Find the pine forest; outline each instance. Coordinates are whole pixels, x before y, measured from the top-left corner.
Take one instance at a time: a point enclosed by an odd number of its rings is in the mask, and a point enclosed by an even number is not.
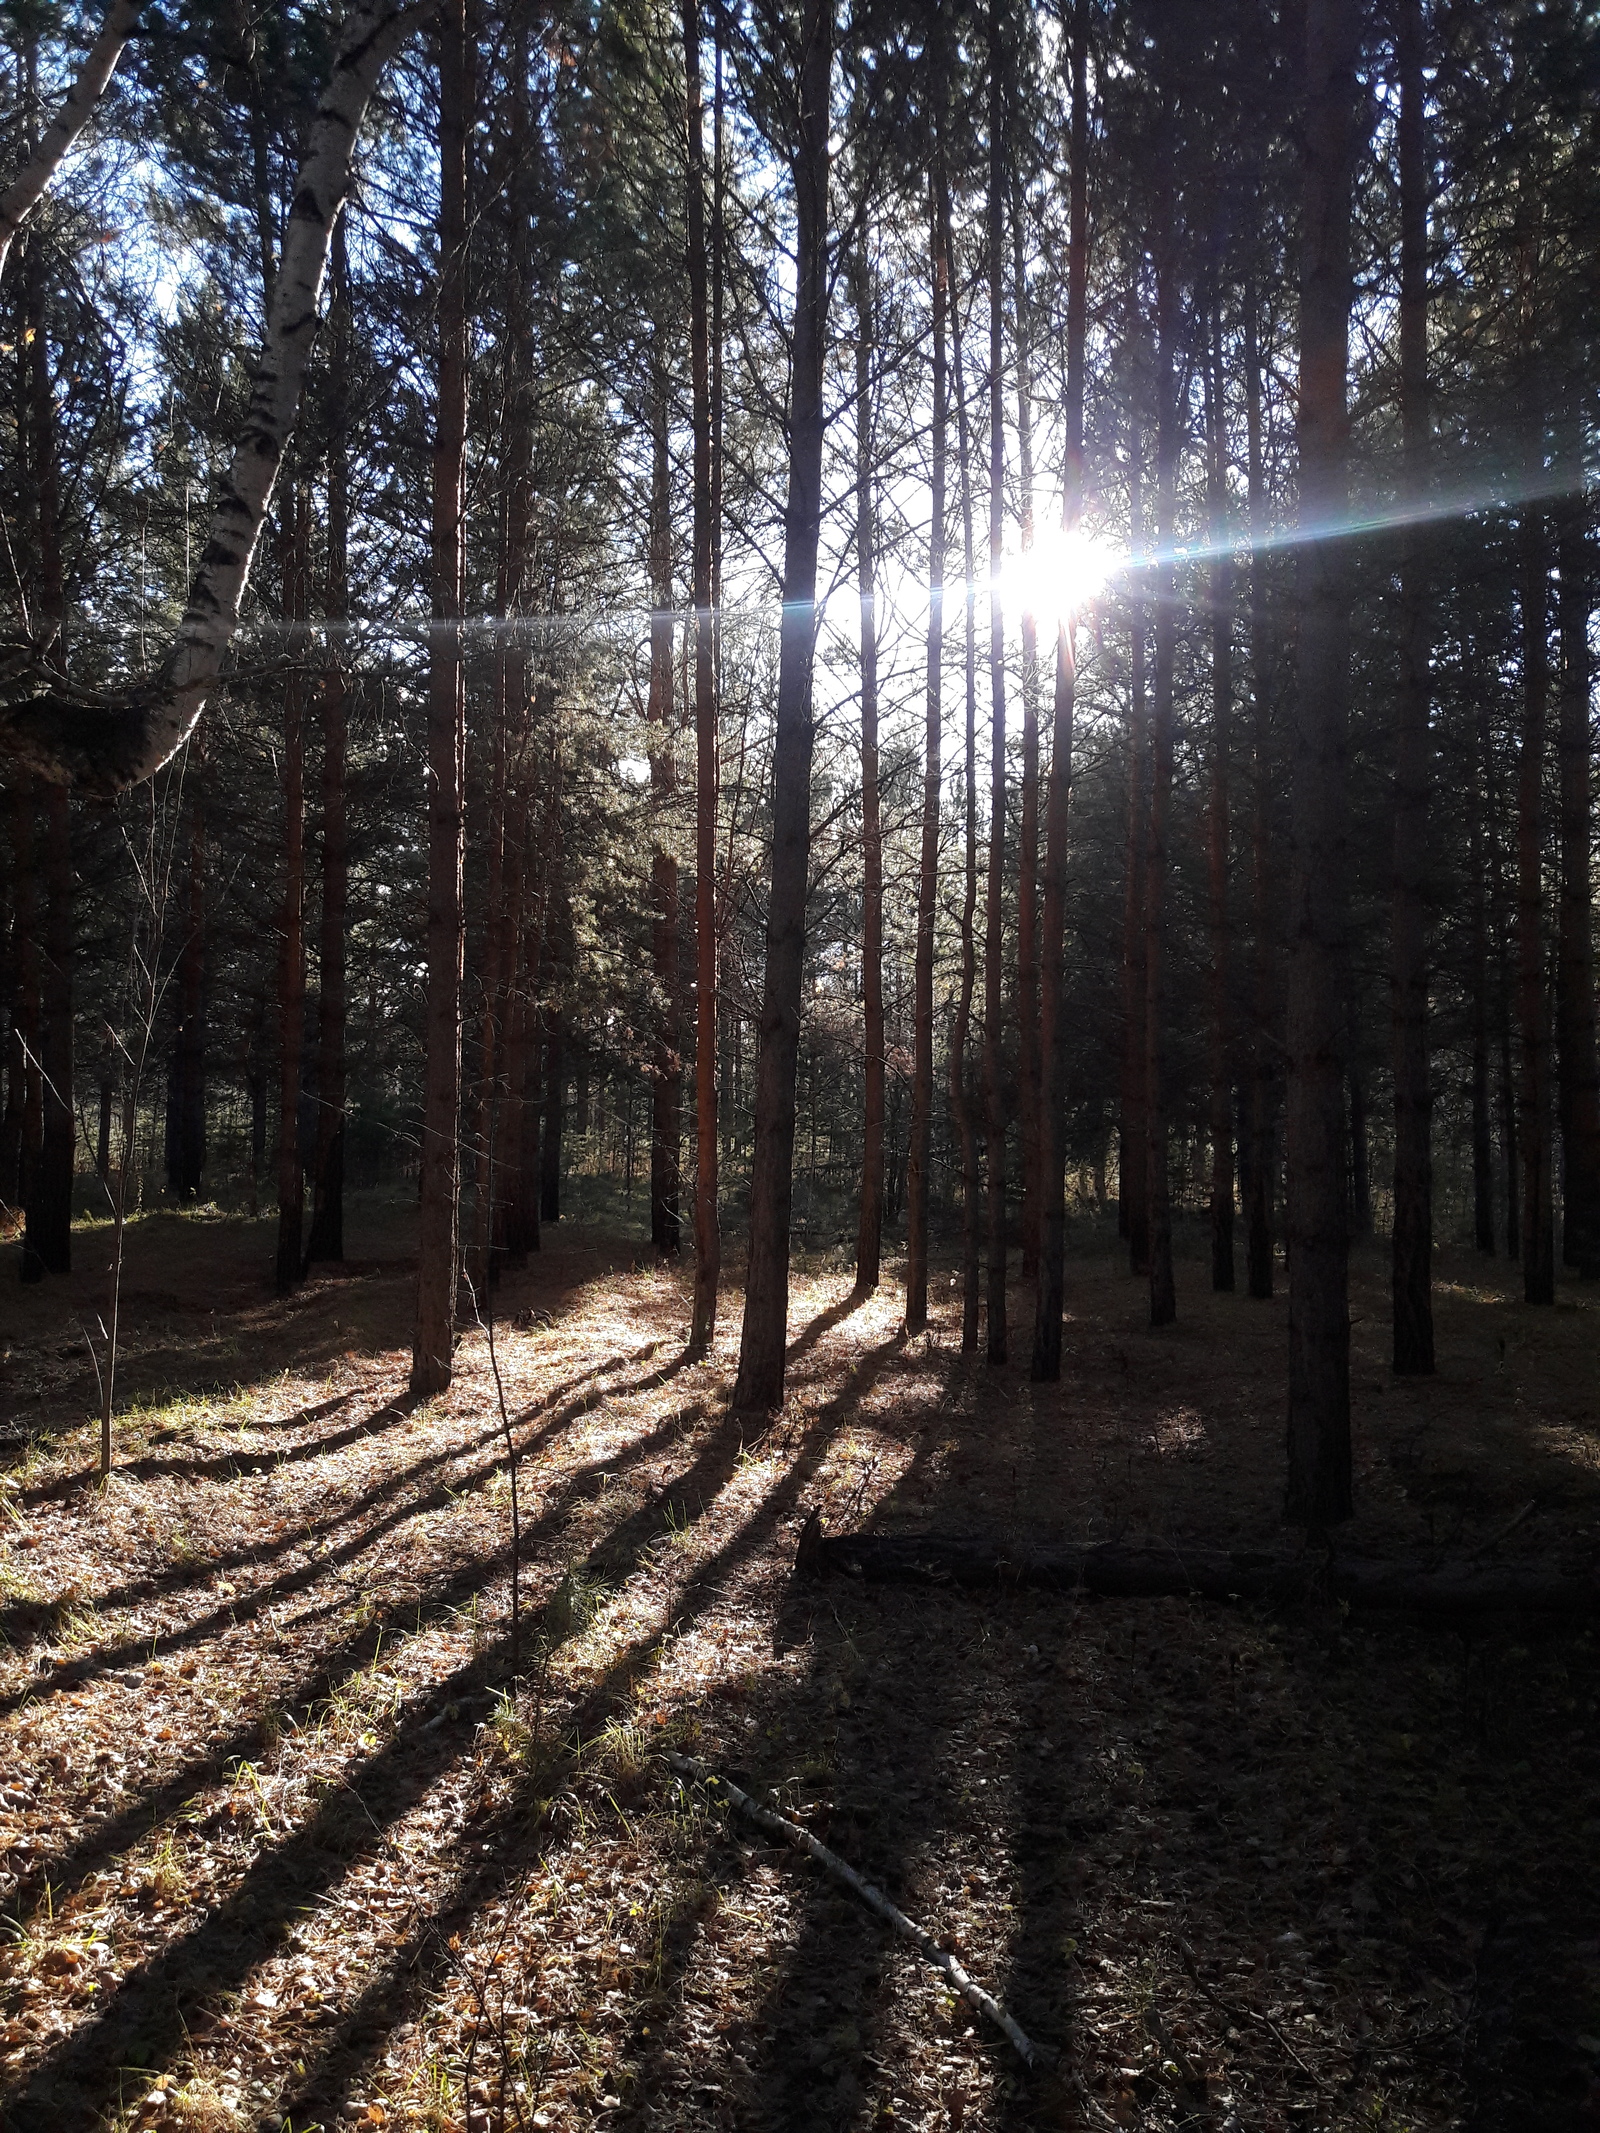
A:
[[[1600,11],[1560,0],[0,0],[0,2133],[578,2133],[1582,2133],[1600,2118],[1600,1081],[1594,901],[1600,494]]]

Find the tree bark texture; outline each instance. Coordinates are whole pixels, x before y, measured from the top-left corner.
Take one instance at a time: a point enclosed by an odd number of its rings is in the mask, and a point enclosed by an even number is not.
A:
[[[1226,404],[1220,326],[1213,306],[1206,371],[1209,527],[1214,556],[1211,571],[1212,756],[1207,811],[1208,929],[1211,949],[1210,992],[1211,1284],[1215,1292],[1231,1293],[1235,1288],[1233,1114],[1233,1045],[1230,980],[1230,761],[1233,684],[1234,565],[1228,549]]]
[[[1248,571],[1252,748],[1251,890],[1253,1022],[1249,1112],[1250,1154],[1247,1206],[1247,1287],[1252,1299],[1269,1300],[1274,1294],[1274,1188],[1276,1168],[1275,1128],[1277,1100],[1275,985],[1277,918],[1273,895],[1272,838],[1272,646],[1269,634],[1266,541],[1268,531],[1263,443],[1262,374],[1256,291],[1252,285],[1246,296],[1245,351],[1248,504],[1252,545]]]
[[[1076,683],[1076,618],[1069,613],[1058,618],[1052,711],[1050,757],[1045,789],[1045,845],[1040,942],[1040,1055],[1038,1108],[1039,1256],[1030,1375],[1035,1382],[1055,1382],[1060,1378],[1065,1279],[1065,1126],[1067,1053],[1065,955]],[[1071,82],[1066,393],[1063,406],[1063,528],[1069,536],[1077,530],[1082,511],[1084,480],[1084,423],[1088,250],[1087,175],[1088,125],[1087,78],[1089,0],[1074,0],[1068,54]]]
[[[418,1280],[410,1384],[415,1395],[430,1396],[447,1388],[452,1376],[459,1247],[459,1129],[463,936],[463,816],[465,736],[463,658],[463,484],[467,413],[467,166],[470,113],[466,0],[446,0],[438,33],[440,101],[439,140],[441,183],[439,223],[438,368],[432,484],[432,594],[427,725],[429,874],[426,934],[425,1048],[418,1243]]]
[[[652,596],[647,724],[650,730],[650,776],[656,835],[651,860],[652,940],[658,1016],[651,1068],[650,1228],[652,1245],[664,1255],[676,1257],[680,1246],[682,1056],[678,863],[671,844],[676,812],[673,662],[674,635],[667,383],[664,365],[658,365],[652,391],[652,472],[649,543]]]
[[[327,628],[318,692],[321,735],[321,906],[318,961],[317,1131],[312,1161],[312,1212],[304,1262],[342,1262],[346,1115],[347,944],[349,855],[347,784],[349,686],[345,632],[348,615],[349,426],[347,372],[350,326],[342,228],[335,233],[329,393],[329,434],[324,605]]]
[[[558,1006],[548,1014],[545,1053],[544,1109],[539,1181],[539,1210],[542,1223],[561,1220],[561,1191],[563,1172],[563,1134],[565,1122],[566,1036],[565,1017]]]
[[[1350,592],[1342,526],[1348,502],[1346,389],[1351,291],[1350,237],[1359,7],[1356,0],[1307,0],[1299,403],[1300,514],[1297,669],[1292,718],[1288,1013],[1287,1211],[1290,1305],[1287,1514],[1292,1521],[1320,1531],[1351,1512],[1347,1182],[1343,1101],[1348,909],[1347,779]]]
[[[293,432],[304,375],[319,323],[318,304],[334,226],[348,194],[356,136],[383,67],[439,4],[439,0],[372,0],[349,15],[312,123],[296,182],[262,356],[234,456],[219,483],[208,535],[172,645],[153,682],[118,699],[98,699],[52,688],[0,709],[0,754],[49,780],[108,795],[151,776],[173,755],[199,719],[222,670],[279,470]]]
[[[948,391],[946,337],[949,278],[942,209],[942,180],[937,168],[930,179],[930,268],[932,323],[932,400],[930,456],[929,611],[927,642],[922,796],[913,979],[913,1083],[907,1166],[907,1253],[906,1326],[912,1334],[926,1328],[928,1311],[929,1197],[934,1079],[934,962],[942,785],[942,682],[946,554]]]
[[[1006,1113],[1004,1062],[1004,906],[1006,862],[1005,627],[1002,585],[1005,497],[1004,328],[1005,219],[1002,42],[998,0],[991,0],[988,30],[989,153],[987,223],[989,318],[989,540],[990,798],[985,907],[982,1084],[986,1145],[986,1353],[991,1366],[1007,1360]]]
[[[1166,1048],[1169,844],[1174,765],[1174,715],[1176,636],[1175,509],[1180,442],[1175,367],[1179,308],[1170,174],[1160,180],[1154,237],[1157,315],[1156,326],[1157,475],[1154,648],[1150,750],[1150,791],[1145,879],[1145,965],[1146,1111],[1150,1269],[1150,1324],[1159,1328],[1176,1317],[1172,1243]]]
[[[1526,505],[1521,535],[1523,706],[1518,764],[1516,926],[1519,1060],[1517,1133],[1522,1186],[1522,1253],[1525,1302],[1538,1305],[1554,1304],[1555,1279],[1549,1025],[1545,962],[1543,862],[1545,764],[1549,689],[1548,610],[1546,517],[1542,506]]]
[[[1521,1257],[1522,1211],[1518,1158],[1517,1087],[1513,1034],[1515,999],[1512,934],[1514,922],[1506,876],[1506,856],[1501,835],[1503,789],[1495,753],[1496,743],[1486,689],[1480,692],[1480,754],[1484,764],[1489,832],[1489,900],[1495,971],[1495,1015],[1498,1061],[1500,1132],[1504,1174],[1506,1256],[1515,1264]]]
[[[24,1215],[24,1249],[20,1257],[20,1277],[24,1284],[41,1280],[46,1270],[40,1254],[26,1246],[26,1217],[41,1156],[43,1124],[43,1086],[41,1068],[41,963],[39,818],[44,814],[42,787],[30,774],[22,773],[11,785],[11,852],[13,875],[13,985],[8,1080],[16,1141],[14,1196]]]
[[[309,501],[296,483],[286,486],[282,510],[282,615],[290,661],[283,678],[283,738],[282,785],[284,816],[283,879],[278,948],[277,996],[279,1049],[276,1284],[278,1294],[289,1294],[301,1281],[304,1183],[299,1126],[305,1019],[304,715]]]
[[[1023,1280],[1037,1283],[1041,1224],[1039,962],[1038,926],[1039,820],[1038,620],[1030,600],[1024,602],[1019,618],[1022,660],[1022,758],[1017,889],[1016,1011],[1018,1028],[1019,1116],[1022,1161],[1021,1255]],[[1023,558],[1031,554],[1035,542],[1030,323],[1026,269],[1025,210],[1020,176],[1013,156],[1011,179],[1011,233],[1017,418],[1019,542]]]
[[[698,0],[685,0],[683,18],[686,63],[688,160],[687,229],[693,448],[692,596],[695,616],[694,685],[696,758],[695,891],[696,1036],[695,1043],[696,1162],[694,1212],[695,1267],[689,1352],[695,1359],[709,1352],[715,1332],[721,1259],[719,1207],[719,1116],[717,1068],[717,807],[719,771],[714,570],[716,523],[714,453],[702,97]]]
[[[856,317],[856,534],[860,631],[863,912],[862,977],[864,1037],[864,1107],[855,1286],[862,1295],[873,1292],[879,1284],[885,1189],[885,1116],[886,1046],[883,982],[883,849],[879,763],[872,347],[873,316],[871,275],[864,231],[851,261]]]
[[[1492,1120],[1490,1086],[1490,1015],[1489,922],[1486,871],[1484,735],[1488,713],[1480,688],[1473,685],[1475,662],[1469,649],[1466,660],[1469,700],[1476,705],[1470,730],[1469,861],[1470,888],[1470,1016],[1471,1050],[1470,1083],[1474,1225],[1475,1249],[1492,1257],[1495,1250]]]
[[[206,1149],[206,1033],[205,1000],[206,952],[205,897],[207,844],[203,761],[197,751],[192,763],[188,850],[183,897],[183,934],[177,969],[177,1024],[174,1032],[167,1120],[167,1181],[169,1194],[180,1204],[193,1204],[201,1197]]]
[[[796,221],[796,286],[790,386],[790,445],[773,775],[773,850],[757,1075],[746,1298],[734,1406],[768,1412],[783,1404],[797,1071],[809,858],[817,560],[822,506],[823,382],[828,306],[827,235],[834,0],[804,0],[796,73],[799,107],[793,166]]]
[[[1148,1275],[1150,1264],[1146,1031],[1146,874],[1149,827],[1149,775],[1150,753],[1146,609],[1136,570],[1127,601],[1129,640],[1128,783],[1122,926],[1122,1043],[1120,1067],[1119,1208],[1132,1275]],[[1145,533],[1143,502],[1143,441],[1136,410],[1130,417],[1128,454],[1131,552],[1136,559],[1143,556]]]
[[[24,1265],[56,1274],[71,1271],[71,1214],[76,1135],[73,1082],[74,1054],[74,879],[69,801],[66,789],[52,785],[43,794],[46,913],[39,998],[40,1135],[27,1195],[23,1245]],[[26,447],[31,466],[39,586],[37,627],[63,660],[66,655],[66,608],[62,559],[57,418],[50,369],[50,342],[41,259],[29,257],[24,299],[31,337],[28,346]]]
[[[961,1352],[975,1352],[978,1346],[981,1296],[981,1184],[977,1109],[968,1069],[972,1008],[976,986],[977,836],[977,745],[976,570],[969,409],[959,299],[952,306],[953,361],[957,423],[958,486],[962,525],[964,580],[964,887],[959,922],[960,969],[949,1051],[948,1075],[950,1116],[958,1140],[962,1191],[962,1295]],[[954,265],[954,246],[948,186],[943,199],[945,253]]]

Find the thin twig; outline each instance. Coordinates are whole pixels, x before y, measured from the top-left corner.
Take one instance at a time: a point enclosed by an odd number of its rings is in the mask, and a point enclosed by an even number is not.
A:
[[[1469,1560],[1475,1560],[1490,1552],[1513,1533],[1537,1509],[1538,1499],[1534,1498],[1524,1503],[1508,1521],[1470,1551]]]
[[[975,1982],[953,1955],[938,1946],[929,1934],[806,1829],[754,1801],[743,1789],[697,1760],[666,1752],[662,1758],[670,1767],[726,1797],[745,1816],[811,1855],[826,1871],[915,1946],[924,1958],[944,1973],[970,2004],[999,2027],[1029,2067],[1053,2064],[1058,2056],[1052,2049],[1032,2041],[995,1998]]]

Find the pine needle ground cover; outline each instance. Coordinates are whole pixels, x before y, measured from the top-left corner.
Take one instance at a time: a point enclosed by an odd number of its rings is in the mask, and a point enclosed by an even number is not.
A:
[[[1504,1623],[1471,1634],[1323,1612],[796,1582],[794,1543],[812,1508],[829,1528],[1280,1545],[1282,1304],[1211,1297],[1187,1265],[1181,1323],[1153,1333],[1109,1235],[1070,1262],[1063,1385],[963,1361],[946,1281],[929,1337],[906,1341],[894,1288],[861,1303],[837,1271],[804,1271],[794,1287],[788,1405],[763,1434],[729,1414],[738,1302],[708,1363],[683,1367],[687,1282],[602,1236],[563,1237],[498,1297],[497,1347],[516,1446],[523,1549],[512,1676],[510,1472],[484,1336],[469,1329],[450,1393],[420,1405],[404,1396],[413,1272],[387,1226],[286,1303],[262,1300],[260,1226],[160,1216],[135,1226],[129,1274],[129,1401],[110,1490],[92,1487],[91,1381],[76,1321],[96,1304],[90,1275],[8,1299],[3,1402],[11,1438],[0,1547],[1,2122],[8,2128],[729,2128],[1571,2128],[1600,2124],[1600,1667],[1587,1629]],[[1396,1384],[1385,1370],[1384,1270],[1375,1258],[1356,1281],[1358,1515],[1351,1545],[1542,1560],[1591,1551],[1600,1514],[1597,1304],[1576,1286],[1540,1327],[1474,1261],[1445,1259],[1438,1380]],[[661,1747],[702,1757],[806,1825],[932,1931],[1062,2062],[1031,2076],[930,1969],[801,1857],[724,1816],[660,1761]]]

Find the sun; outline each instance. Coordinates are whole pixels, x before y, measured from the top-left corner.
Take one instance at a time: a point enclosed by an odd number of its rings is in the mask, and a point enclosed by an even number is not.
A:
[[[1051,626],[1079,614],[1101,595],[1124,559],[1110,544],[1080,529],[1066,530],[1055,528],[1040,534],[1031,550],[1006,558],[1000,581],[1002,600],[1010,615],[1031,614],[1037,621]]]

